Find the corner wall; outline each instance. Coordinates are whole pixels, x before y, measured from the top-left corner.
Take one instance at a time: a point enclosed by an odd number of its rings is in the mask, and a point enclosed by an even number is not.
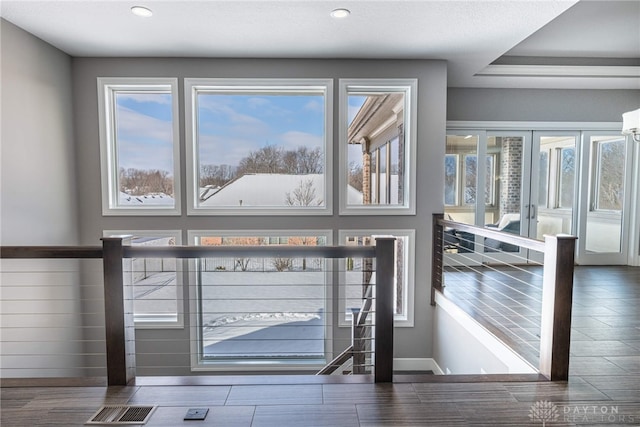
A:
[[[74,245],[78,243],[75,150],[73,130],[71,64],[69,56],[5,20],[0,20],[1,44],[1,142],[0,241],[2,245]],[[81,358],[80,300],[78,264],[75,260],[2,260],[1,289],[2,294],[0,321],[2,325],[2,353],[0,363],[2,377],[51,376],[74,376],[80,374],[75,368],[82,366]],[[28,370],[16,368],[30,366]]]

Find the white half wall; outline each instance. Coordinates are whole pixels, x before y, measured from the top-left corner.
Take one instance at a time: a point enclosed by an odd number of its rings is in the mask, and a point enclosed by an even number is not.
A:
[[[434,360],[444,373],[457,375],[470,374],[536,374],[538,371],[480,325],[466,313],[436,291],[436,306],[434,314],[434,331],[433,336]]]

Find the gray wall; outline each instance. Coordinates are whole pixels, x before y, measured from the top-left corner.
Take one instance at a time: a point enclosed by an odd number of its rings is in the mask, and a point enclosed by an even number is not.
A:
[[[640,106],[640,90],[561,90],[539,89],[493,89],[471,88],[449,88],[447,92],[447,121],[567,121],[586,122],[622,122],[622,113],[636,109]]]
[[[76,182],[72,108],[71,59],[67,55],[4,20],[0,20],[1,42],[1,114],[1,245],[72,245],[78,243]],[[80,365],[80,293],[78,283],[78,265],[77,261],[53,260],[21,261],[3,260],[1,280],[2,302],[0,320],[2,327],[2,377],[78,375],[74,368]],[[33,303],[21,303],[20,300],[34,299]],[[30,273],[15,273],[11,271],[25,271]],[[35,369],[18,369],[25,366]]]
[[[2,124],[1,215],[2,244],[75,244],[77,240],[77,206],[71,86],[71,58],[65,54],[6,21],[1,20],[2,74]]]
[[[78,162],[79,227],[82,244],[97,244],[103,230],[178,229],[183,231],[183,241],[187,242],[186,230],[227,229],[333,229],[336,237],[338,229],[384,229],[395,228],[416,230],[415,328],[396,328],[396,358],[431,358],[431,322],[432,310],[429,304],[431,262],[431,213],[442,211],[442,192],[444,144],[446,120],[446,64],[441,61],[412,60],[285,60],[108,58],[73,58],[74,107]],[[102,217],[101,210],[100,165],[96,77],[179,77],[182,187],[182,194],[186,194],[184,174],[185,166],[185,144],[183,79],[187,77],[240,78],[418,78],[417,216],[372,216],[342,217],[338,215],[318,217],[291,216],[285,217],[190,217],[185,214],[179,217]],[[188,359],[184,356],[174,357],[139,358],[139,364],[153,364],[158,359],[162,365],[173,364],[179,367],[174,374],[188,374]],[[161,336],[165,339],[174,339],[188,343],[188,328],[181,330],[154,331],[138,330],[138,337],[145,339]],[[336,107],[334,117],[334,165],[338,165],[338,118]],[[334,205],[336,212],[338,204],[337,183],[337,168],[334,168]],[[334,102],[337,107],[338,93],[338,81],[334,80]],[[159,347],[153,348],[147,343],[144,352],[162,351]],[[342,336],[348,333],[348,328],[341,328],[333,333]],[[148,374],[169,373],[146,370]],[[183,200],[182,212],[186,212],[186,201]],[[185,303],[190,299],[185,294]]]

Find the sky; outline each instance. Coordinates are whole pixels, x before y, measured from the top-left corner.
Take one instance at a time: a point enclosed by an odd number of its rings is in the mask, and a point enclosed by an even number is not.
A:
[[[201,164],[223,164],[236,165],[251,152],[268,145],[279,146],[286,150],[292,150],[304,145],[311,150],[317,148],[324,149],[325,127],[324,94],[230,94],[204,92],[198,94],[198,153]]]
[[[171,93],[141,93],[119,92],[115,94],[116,111],[116,133],[118,164],[118,168],[133,168],[146,170],[157,169],[166,171],[173,175],[173,141]]]
[[[288,94],[258,93],[226,93],[200,92],[197,99],[198,141],[198,154],[201,164],[227,164],[235,166],[251,152],[268,145],[280,146],[287,151],[303,146],[311,150],[324,147],[325,119],[324,95],[320,93]],[[121,91],[116,93],[116,132],[119,168],[155,169],[164,170],[173,175],[173,154],[172,101],[170,93],[140,93]],[[364,101],[365,96],[349,96],[348,107],[348,122],[350,123]],[[353,155],[350,151],[360,152],[360,146],[350,147],[349,159]]]

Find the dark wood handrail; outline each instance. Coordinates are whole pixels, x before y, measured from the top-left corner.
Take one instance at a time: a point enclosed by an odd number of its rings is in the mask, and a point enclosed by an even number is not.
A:
[[[103,250],[101,246],[2,246],[0,249],[0,258],[5,259],[48,259],[99,259],[103,257]]]
[[[233,257],[243,256],[266,257],[316,257],[331,258],[364,257],[375,257],[376,249],[372,246],[282,246],[278,245],[252,246],[191,246],[178,245],[162,247],[130,246],[123,246],[123,258],[202,258],[218,256]],[[99,259],[103,257],[103,248],[99,246],[1,246],[0,251],[0,258],[7,259],[88,259]]]
[[[196,258],[219,257],[282,257],[291,258],[310,257],[335,258],[360,257],[375,257],[376,251],[375,246],[296,246],[276,245],[254,246],[177,246],[150,247],[144,246],[123,246],[123,257],[130,258],[146,257],[151,258]]]
[[[542,252],[544,251],[545,245],[544,241],[530,238],[506,232],[491,229],[448,220],[441,219],[437,221],[439,226],[455,229],[457,231],[462,231],[497,240],[525,248]]]

